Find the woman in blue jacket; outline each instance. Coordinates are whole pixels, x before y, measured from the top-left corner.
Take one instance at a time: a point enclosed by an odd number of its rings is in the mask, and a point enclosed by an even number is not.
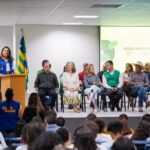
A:
[[[11,51],[9,47],[5,46],[2,50],[1,52],[0,61],[0,74],[4,74],[2,75],[9,74],[13,74],[14,73],[13,64],[13,58],[11,54]]]

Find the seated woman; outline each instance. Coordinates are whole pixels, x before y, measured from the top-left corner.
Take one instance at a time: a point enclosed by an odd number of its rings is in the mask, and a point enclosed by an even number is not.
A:
[[[44,108],[41,102],[37,93],[31,93],[29,97],[28,105],[25,109],[23,114],[23,118],[26,122],[27,123],[31,121],[33,117],[37,116],[41,116],[42,118],[42,113],[44,112]]]
[[[18,121],[21,117],[21,107],[20,103],[13,100],[13,96],[14,94],[12,89],[8,88],[5,93],[6,100],[1,102],[0,103],[0,130],[5,136],[12,135],[16,129],[16,125]]]
[[[137,93],[132,91],[131,86],[129,81],[130,81],[131,74],[132,74],[134,70],[133,69],[133,65],[130,63],[126,63],[126,68],[122,75],[123,77],[123,89],[130,102],[131,105],[133,105],[133,98],[136,97],[137,97]]]
[[[66,65],[66,72],[63,73],[62,78],[62,82],[64,93],[64,98],[63,96],[64,103],[70,105],[70,104],[73,105],[74,111],[76,112],[80,112],[80,106],[79,108],[80,102],[80,100],[81,98],[78,92],[79,86],[79,78],[77,73],[76,72],[75,64],[72,62],[68,62]]]
[[[97,106],[96,102],[98,94],[102,92],[104,88],[102,87],[102,83],[101,83],[99,78],[98,75],[95,75],[94,66],[93,64],[89,64],[86,69],[86,75],[84,80],[84,84],[85,90],[84,89],[85,94],[89,96],[89,100],[91,104],[92,101],[94,108],[94,113],[98,112],[97,111]]]

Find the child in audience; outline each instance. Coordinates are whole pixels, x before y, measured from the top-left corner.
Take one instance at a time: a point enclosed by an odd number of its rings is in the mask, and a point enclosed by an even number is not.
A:
[[[98,118],[96,118],[95,121],[96,125],[97,123],[98,128],[98,132],[96,140],[96,142],[100,143],[99,142],[101,143],[102,142],[107,142],[112,140],[111,136],[109,134],[105,134],[104,131],[105,127],[105,123],[102,119]]]
[[[118,138],[122,137],[123,125],[120,121],[113,121],[109,123],[107,129],[111,136],[112,140],[108,142],[102,143],[101,146],[104,147],[108,150],[110,150],[113,144]]]
[[[62,117],[58,117],[56,121],[56,124],[61,127],[64,127],[65,123],[65,119]]]
[[[43,111],[44,111],[44,107],[42,105],[41,100],[40,102],[39,97],[37,93],[31,93],[29,97],[28,105],[25,109],[23,114],[23,118],[27,123],[31,121],[33,117],[42,115]]]
[[[125,137],[121,137],[115,141],[111,149],[112,150],[136,150],[136,148],[132,142],[132,141]]]
[[[66,149],[67,150],[73,150],[74,146],[71,142],[71,135],[70,135],[68,130],[65,128],[61,128],[57,130],[57,132],[61,137],[63,141],[64,145],[64,146]]]

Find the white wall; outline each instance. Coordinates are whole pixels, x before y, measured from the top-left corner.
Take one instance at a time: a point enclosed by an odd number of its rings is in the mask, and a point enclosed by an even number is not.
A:
[[[41,67],[41,63],[43,59],[49,59],[52,65],[52,71],[56,73],[58,77],[61,73],[62,73],[64,65],[65,65],[67,61],[71,61],[75,62],[76,66],[78,72],[82,70],[82,64],[86,62],[95,64],[96,73],[99,69],[99,31],[98,27],[82,26],[54,26],[34,25],[16,25],[16,46],[18,49],[21,34],[20,33],[20,28],[24,29],[26,43],[28,59],[29,71],[29,93],[34,91],[34,82],[36,77],[37,69],[38,71]]]
[[[8,46],[12,49],[13,49],[13,27],[11,26],[0,26],[0,52],[1,50],[4,46]],[[13,55],[13,51],[12,50],[12,55]]]

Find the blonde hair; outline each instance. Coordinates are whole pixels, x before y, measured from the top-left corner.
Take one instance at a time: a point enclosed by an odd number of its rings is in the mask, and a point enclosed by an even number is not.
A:
[[[91,75],[91,70],[90,72],[91,66],[95,67],[94,66],[93,64],[88,64],[86,68],[86,75],[89,76]]]

